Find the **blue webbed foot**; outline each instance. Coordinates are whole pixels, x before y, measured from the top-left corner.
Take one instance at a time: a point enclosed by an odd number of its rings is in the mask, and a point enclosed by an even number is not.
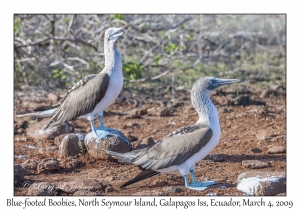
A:
[[[197,190],[204,190],[209,186],[217,183],[213,181],[199,182],[197,182],[195,177],[194,172],[193,170],[190,171],[192,179],[192,183],[190,184],[189,185],[187,175],[184,176],[185,184],[186,187],[190,189]]]

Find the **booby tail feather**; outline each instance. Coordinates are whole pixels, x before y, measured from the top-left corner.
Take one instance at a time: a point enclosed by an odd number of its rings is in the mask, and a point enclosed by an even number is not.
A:
[[[150,169],[145,169],[147,170],[144,170],[132,179],[129,181],[120,186],[120,188],[130,185],[143,180],[158,174],[161,173]]]

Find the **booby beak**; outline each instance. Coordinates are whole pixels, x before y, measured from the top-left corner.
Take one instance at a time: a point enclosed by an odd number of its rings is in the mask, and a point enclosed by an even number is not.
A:
[[[209,81],[211,82],[207,88],[207,89],[212,90],[223,85],[235,83],[240,82],[240,80],[236,79],[226,79],[214,78]]]
[[[110,40],[112,40],[116,41],[118,38],[120,36],[124,34],[123,28],[113,28],[111,31],[111,33],[109,37]]]

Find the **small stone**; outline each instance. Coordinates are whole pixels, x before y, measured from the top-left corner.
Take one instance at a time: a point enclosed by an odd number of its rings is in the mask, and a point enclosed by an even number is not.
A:
[[[138,114],[140,115],[144,115],[148,113],[147,109],[141,109],[143,110],[139,110]]]
[[[21,128],[16,131],[21,134],[24,133],[25,129],[23,128]]]
[[[270,167],[271,165],[271,163],[269,162],[265,162],[257,160],[243,160],[242,163],[243,166],[247,168],[257,169],[262,168]]]
[[[37,183],[33,183],[28,189],[27,196],[51,196],[55,195],[56,191],[56,190],[55,186],[48,182],[41,182]]]
[[[257,148],[252,148],[251,150],[254,154],[259,153],[263,152],[262,151],[261,149]]]
[[[109,183],[117,179],[116,178],[115,176],[111,176],[106,178],[105,177],[104,181]]]
[[[23,170],[21,166],[22,165],[14,165],[14,184],[17,184],[24,181],[24,177]]]
[[[158,180],[157,179],[153,181],[151,185],[155,186],[160,187],[167,185],[168,183],[164,181]]]
[[[164,117],[171,116],[176,110],[173,108],[167,108],[169,107],[162,109],[160,112],[160,117]]]
[[[59,157],[64,158],[72,156],[75,156],[79,154],[80,152],[79,140],[77,135],[75,134],[67,134],[62,140],[60,144],[58,153]]]
[[[48,159],[44,159],[38,164],[37,169],[38,173],[45,173],[52,172],[52,171],[60,169],[59,165],[59,161],[57,159],[47,158]]]
[[[37,168],[38,162],[32,159],[27,159],[29,160],[24,161],[21,165],[22,168],[30,170],[37,170]]]
[[[207,158],[214,161],[215,162],[223,162],[225,158],[225,155],[223,154],[219,154],[217,155],[209,155]]]
[[[71,170],[75,169],[78,165],[78,160],[73,158],[74,157],[69,157],[65,159],[61,159],[60,162],[60,167],[64,168],[65,169]]]
[[[100,183],[97,179],[85,178],[79,178],[72,181],[67,182],[62,185],[58,186],[58,188],[64,191],[64,192],[73,194],[74,193],[77,191],[81,190],[94,191],[100,191],[105,189],[106,185],[104,185],[101,181]]]
[[[111,186],[109,186],[105,189],[105,193],[113,192],[114,190],[115,189]]]
[[[275,142],[279,142],[286,143],[286,135],[280,135],[282,136],[278,136],[271,139],[273,140],[270,141]]]
[[[269,147],[268,152],[270,154],[275,154],[286,153],[286,147],[284,146],[274,146],[270,148]]]
[[[76,191],[73,195],[74,196],[100,196],[103,194],[99,192],[94,192],[87,190],[80,190]]]
[[[24,136],[17,136],[16,138],[15,136],[15,141],[27,141],[27,138]]]

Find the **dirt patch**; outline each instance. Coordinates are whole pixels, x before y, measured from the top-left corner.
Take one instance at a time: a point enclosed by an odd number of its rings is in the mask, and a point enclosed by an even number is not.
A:
[[[212,98],[218,110],[222,132],[221,140],[215,149],[205,158],[196,165],[195,175],[199,181],[206,180],[213,180],[218,183],[202,191],[196,191],[185,188],[182,176],[177,172],[160,174],[122,189],[118,187],[139,173],[138,166],[121,164],[114,160],[98,160],[92,157],[85,151],[74,157],[76,164],[69,167],[65,164],[60,164],[59,169],[54,171],[39,174],[34,168],[30,168],[30,173],[24,176],[24,182],[32,184],[36,182],[49,182],[58,189],[56,195],[73,195],[73,192],[63,190],[61,186],[74,180],[87,179],[96,179],[95,183],[101,183],[107,187],[90,191],[76,191],[77,195],[169,195],[173,196],[218,194],[216,195],[244,195],[236,189],[238,175],[246,171],[253,170],[264,172],[286,172],[286,153],[270,153],[274,147],[279,148],[286,145],[286,99],[283,93],[260,99],[264,103],[254,103],[254,98],[260,98],[261,92],[254,93],[250,92],[243,94],[245,99],[250,97],[249,103],[234,104],[224,98],[227,94],[212,94]],[[134,148],[148,144],[150,140],[156,142],[179,127],[194,124],[198,119],[198,115],[192,106],[188,94],[182,92],[172,95],[166,95],[162,98],[155,99],[147,97],[134,103],[129,100],[123,100],[110,106],[106,111],[103,118],[105,125],[122,131],[132,142]],[[28,128],[39,122],[29,118],[21,119],[15,118],[14,157],[14,164],[21,164],[27,160],[40,162],[44,159],[51,158],[58,159],[60,163],[66,160],[59,160],[57,141],[31,137],[26,133]],[[15,93],[15,113],[23,113],[30,108],[31,102],[35,107],[37,102],[25,97],[19,97]],[[75,132],[86,134],[90,131],[90,123],[84,119],[78,119],[70,122],[75,128]],[[242,166],[243,160],[252,161],[256,160],[269,163],[268,167],[262,167],[258,169],[253,169]],[[15,184],[15,195],[26,195],[29,187],[24,187],[21,180]],[[95,126],[99,125],[97,120]],[[41,103],[48,100],[44,99]],[[172,104],[180,104],[175,106]]]

